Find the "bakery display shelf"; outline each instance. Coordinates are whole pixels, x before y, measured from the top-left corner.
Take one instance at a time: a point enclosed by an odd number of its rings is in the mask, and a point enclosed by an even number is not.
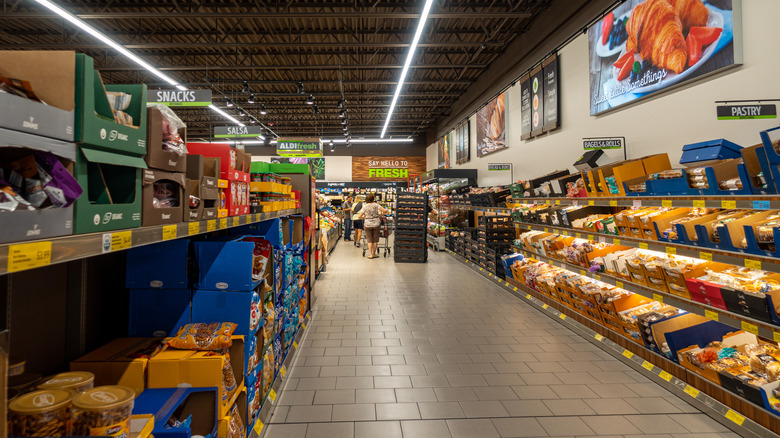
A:
[[[252,214],[200,221],[156,226],[150,226],[110,232],[74,235],[36,241],[0,245],[0,275],[76,260],[179,238],[202,234],[301,213],[299,209]]]
[[[579,265],[573,264],[519,248],[515,248],[517,252],[557,267],[568,270],[643,296],[660,302],[719,322],[744,331],[752,333],[764,338],[780,343],[780,327],[761,321],[713,307],[707,306],[697,302],[679,297],[669,293],[631,282],[627,280],[603,273],[591,273]]]
[[[743,437],[777,437],[777,435],[760,424],[741,414],[702,391],[695,388],[683,380],[673,376],[669,371],[677,373],[687,373],[685,369],[662,356],[656,354],[633,342],[628,342],[634,351],[628,349],[581,323],[576,320],[580,315],[568,309],[562,312],[544,301],[540,293],[520,283],[513,284],[496,276],[452,251],[446,250],[449,254],[483,276],[491,280],[509,292],[532,305],[554,320],[580,335],[601,349],[627,364],[644,376],[692,404],[706,414]],[[777,417],[762,407],[740,398],[741,402],[774,421]],[[647,361],[643,356],[657,358],[656,362],[664,364],[659,366]],[[628,339],[600,325],[600,329],[613,334],[622,339]],[[716,387],[727,393],[724,388]]]
[[[249,429],[248,438],[259,438],[263,433],[265,426],[269,421],[271,417],[278,398],[282,391],[287,379],[287,371],[291,366],[306,330],[307,325],[311,322],[311,313],[308,313],[299,326],[291,349],[289,349],[282,363],[280,371],[277,375],[268,393],[263,396],[263,400],[261,407],[254,424]]]
[[[754,209],[759,210],[780,209],[780,198],[776,195],[736,195],[721,197],[716,196],[678,197],[661,196],[653,197],[609,197],[587,198],[522,198],[513,200],[514,203],[524,205],[536,204],[563,205],[630,207],[684,207],[688,208],[697,207],[733,209]],[[501,211],[512,210],[508,208],[472,206],[465,204],[457,204],[461,207],[479,211]]]
[[[580,238],[630,247],[650,250],[722,263],[780,273],[780,262],[777,258],[760,256],[753,254],[742,253],[682,244],[635,238],[631,237],[610,235],[576,229],[519,222],[515,222],[520,228],[560,234],[566,236]]]

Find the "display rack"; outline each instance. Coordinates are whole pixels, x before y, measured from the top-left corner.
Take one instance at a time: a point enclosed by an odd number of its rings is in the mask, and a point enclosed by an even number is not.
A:
[[[142,227],[111,232],[74,235],[44,240],[0,245],[0,275],[23,271],[104,254],[108,253],[190,236],[231,228],[300,213],[300,209],[259,213],[193,222],[166,225]]]
[[[612,331],[602,326],[597,326],[572,310],[564,307],[525,285],[509,280],[503,280],[490,273],[484,268],[449,250],[446,252],[473,270],[519,298],[523,299],[549,317],[580,335],[587,340],[634,369],[644,376],[692,404],[709,416],[744,437],[773,437],[777,435],[752,419],[748,418],[704,392],[693,387],[683,378],[689,375],[687,370],[665,358],[652,352]],[[776,417],[762,408],[743,399],[738,400],[750,410],[757,410],[770,424],[776,424]]]
[[[428,242],[437,252],[445,248],[445,238],[447,229],[458,226],[452,223],[452,217],[458,209],[453,209],[450,199],[450,194],[459,189],[467,188],[476,184],[477,171],[469,169],[435,169],[421,175],[421,191],[428,193],[430,211],[427,238]]]

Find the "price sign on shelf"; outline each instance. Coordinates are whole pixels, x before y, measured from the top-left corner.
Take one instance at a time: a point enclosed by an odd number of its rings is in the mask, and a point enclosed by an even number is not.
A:
[[[648,248],[648,244],[643,242],[639,243],[639,249],[643,249],[647,250]]]
[[[220,229],[224,229],[228,227],[227,222],[227,218],[221,218],[219,221],[219,227]]]
[[[618,203],[617,200],[610,200],[609,203],[610,206],[615,207],[619,204]]]
[[[706,204],[707,203],[703,200],[695,200],[692,202],[692,206],[695,208],[705,208]]]
[[[614,238],[613,240],[613,244],[616,245],[620,245],[620,239]]]
[[[664,380],[668,382],[671,381],[672,377],[673,377],[672,375],[665,371],[661,371],[659,374],[660,377]]]
[[[684,392],[694,398],[695,398],[699,395],[700,391],[696,389],[689,385],[686,385],[684,389]]]
[[[198,234],[200,231],[200,223],[198,222],[190,222],[188,225],[188,234],[191,235]]]
[[[666,247],[665,249],[667,254],[674,255],[678,254],[677,253],[677,249],[674,247]]]
[[[642,201],[640,200],[633,200],[633,204],[632,202],[633,207],[641,207],[642,205]]]
[[[207,232],[215,231],[216,229],[216,220],[214,219],[207,221]]]
[[[745,259],[744,263],[745,267],[752,269],[761,270],[761,266],[762,266],[761,262],[762,261]]]
[[[652,371],[654,367],[655,366],[651,363],[647,361],[643,361],[642,366],[644,368],[648,370],[648,371]]]
[[[615,284],[617,288],[623,289],[624,287],[624,286],[623,282],[619,281],[616,281]]]
[[[653,293],[653,298],[656,302],[657,301],[662,304],[664,303],[664,298],[662,295]]]
[[[48,241],[46,242],[39,242],[23,244],[10,245],[8,248],[8,254],[7,271],[10,273],[50,265],[52,253],[52,242]]]
[[[746,321],[742,321],[741,324],[741,329],[745,331],[754,334],[754,335],[758,335],[758,328],[756,325],[749,323]]]
[[[719,314],[716,312],[708,310],[705,310],[705,317],[715,321],[718,321],[719,319]]]
[[[732,200],[723,200],[721,203],[723,209],[736,209],[736,201]]]
[[[589,206],[591,206],[595,205],[595,202],[593,200],[589,200],[588,203]]]
[[[277,395],[276,391],[273,389],[271,389],[268,396],[272,403],[276,401]]]
[[[623,356],[630,359],[635,355],[630,351],[626,349],[624,349],[624,350],[622,353]]]
[[[710,253],[704,252],[700,252],[699,254],[699,258],[708,261],[712,261],[712,254]]]
[[[593,337],[598,341],[603,341],[604,338],[605,337],[599,334],[597,334]]]
[[[669,208],[671,208],[673,205],[672,201],[670,200],[662,200],[662,207]]]
[[[165,225],[167,226],[163,226],[162,235],[162,240],[164,241],[173,239],[177,238],[177,225]]]
[[[232,226],[234,227],[239,226],[240,222],[240,220],[238,216],[234,216],[232,219]]]
[[[259,436],[264,426],[264,423],[259,419],[258,419],[255,424],[253,428],[253,431]]]
[[[743,416],[730,409],[729,409],[727,413],[725,415],[726,418],[735,423],[738,425],[742,425],[744,423],[745,419]]]

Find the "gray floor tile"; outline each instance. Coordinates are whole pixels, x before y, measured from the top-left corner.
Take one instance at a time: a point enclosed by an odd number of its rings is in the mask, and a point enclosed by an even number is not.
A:
[[[325,366],[320,368],[320,377],[346,377],[355,376],[355,366]]]
[[[709,417],[702,413],[698,414],[688,414],[672,415],[669,417],[680,424],[691,432],[696,433],[722,433],[729,432],[729,429],[719,423],[712,421]]]
[[[636,434],[643,433],[639,429],[624,417],[618,416],[591,416],[587,417],[582,417],[583,421],[598,435],[615,435]]]
[[[546,432],[535,418],[499,418],[491,420],[501,437],[533,437],[546,436]]]
[[[380,422],[359,422],[355,423],[355,438],[402,438],[402,431],[399,421],[382,421]]]
[[[286,423],[300,423],[323,422],[331,421],[332,406],[328,405],[313,405],[311,406],[293,406],[291,407],[286,419]]]
[[[271,424],[278,423],[284,423],[288,413],[289,413],[290,406],[281,406],[277,405],[273,410],[270,418],[268,422]]]
[[[549,408],[553,415],[560,416],[571,416],[594,415],[595,411],[591,408],[587,402],[580,399],[557,399],[553,400],[543,400],[544,404]]]
[[[419,420],[415,421],[402,421],[401,424],[404,438],[450,438],[451,436],[447,423],[443,420]]]
[[[465,416],[458,402],[438,402],[426,403],[418,403],[422,419],[437,419],[460,418],[464,418]]]
[[[344,366],[367,365],[372,365],[371,356],[338,356],[338,365]]]
[[[376,404],[376,408],[377,420],[401,420],[420,419],[420,413],[416,403],[394,403],[390,404]]]
[[[401,364],[405,364],[404,355],[387,355],[385,356],[371,356],[373,365],[382,365]]]
[[[690,431],[677,422],[668,415],[664,415],[626,415],[625,418],[639,429],[645,431],[652,431],[661,434],[668,433],[666,434],[690,433]]]
[[[681,412],[678,408],[670,403],[666,399],[659,397],[628,397],[622,399],[627,403],[636,409],[641,413],[646,414],[659,414],[664,413],[668,414]]]
[[[264,437],[269,438],[305,438],[306,436],[307,424],[268,424],[266,428]]]
[[[526,386],[512,386],[513,391],[517,394],[519,399],[555,399],[559,398],[556,392],[552,390],[549,386],[543,385],[528,385]]]
[[[373,377],[337,377],[336,382],[336,389],[368,389],[373,388]]]
[[[580,417],[541,417],[537,419],[549,436],[573,436],[578,435],[586,436],[595,434]]]
[[[472,388],[465,387],[463,388],[434,388],[434,391],[439,401],[475,401],[479,399]]]
[[[517,400],[518,398],[517,394],[512,389],[510,386],[493,386],[489,387],[474,387],[473,389],[480,401],[489,401],[512,400]]]
[[[526,383],[516,374],[488,374],[483,376],[488,384],[488,385],[493,386],[503,386],[522,385]]]
[[[356,403],[394,403],[396,400],[394,389],[357,389],[355,392],[355,397]]]
[[[412,388],[411,380],[409,376],[380,376],[378,377],[374,377],[374,388]]]
[[[467,418],[493,418],[508,417],[509,414],[500,401],[461,401],[460,404],[463,411]]]
[[[450,387],[449,381],[445,375],[425,375],[421,376],[411,376],[412,385],[416,388],[441,387]]]
[[[621,399],[617,398],[603,398],[599,399],[587,399],[587,405],[599,415],[618,415],[639,414],[640,412],[635,408]]]
[[[413,364],[409,365],[390,365],[391,373],[394,376],[414,376],[427,375],[427,372],[423,364]]]
[[[453,438],[472,438],[476,437],[487,438],[498,438],[500,435],[491,421],[486,419],[456,419],[454,420],[446,420],[448,427]]]
[[[463,387],[484,386],[488,386],[487,382],[483,376],[479,374],[472,374],[468,375],[464,374],[458,375],[447,375],[447,379],[448,379],[452,387]]]
[[[331,438],[335,437],[344,438],[354,438],[354,423],[350,422],[341,422],[339,423],[311,423],[308,425],[306,438]]]
[[[355,390],[350,389],[348,390],[319,390],[315,392],[314,403],[316,405],[323,405],[344,404],[355,403]]]
[[[552,413],[546,404],[540,400],[512,400],[501,402],[511,417],[531,417],[550,416]]]
[[[374,404],[344,404],[342,405],[333,405],[332,418],[332,422],[345,421],[371,421],[376,420],[376,412]]]
[[[395,389],[396,394],[396,398],[399,403],[404,402],[434,402],[438,400],[432,388],[424,388],[404,389]]]
[[[524,380],[527,385],[549,385],[564,384],[557,377],[555,373],[534,372],[536,373],[521,373],[517,374]]]
[[[312,390],[331,389],[335,389],[336,381],[336,377],[330,377],[328,378],[301,378],[298,383],[297,390]]]
[[[290,391],[286,389],[280,393],[279,405],[311,405],[314,397],[315,391]]]
[[[379,376],[391,376],[390,365],[371,365],[369,366],[355,366],[355,376],[361,377],[368,376],[372,377]]]

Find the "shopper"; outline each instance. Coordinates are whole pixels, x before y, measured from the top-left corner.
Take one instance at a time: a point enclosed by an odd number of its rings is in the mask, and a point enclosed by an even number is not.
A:
[[[353,226],[355,230],[355,246],[359,247],[362,233],[364,226],[363,227],[364,221],[358,217],[364,205],[363,200],[363,195],[357,195],[355,199],[355,203],[352,209],[353,214],[352,218],[353,222]]]
[[[353,198],[350,194],[342,204],[343,215],[344,221],[344,241],[351,241],[352,223],[352,205]]]
[[[359,214],[359,218],[364,220],[364,225],[369,252],[368,259],[378,258],[377,249],[379,239],[381,222],[380,215],[387,214],[388,210],[380,206],[375,202],[375,198],[373,193],[367,195],[366,199],[366,203]]]

